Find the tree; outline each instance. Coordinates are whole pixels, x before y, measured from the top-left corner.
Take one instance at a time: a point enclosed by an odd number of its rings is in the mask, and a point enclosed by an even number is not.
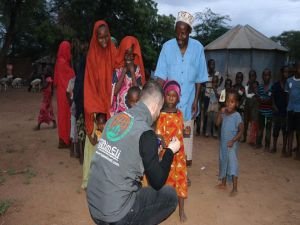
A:
[[[276,42],[278,42],[283,46],[290,50],[289,51],[288,53],[290,61],[300,60],[300,31],[284,31],[284,32],[279,35],[280,36],[274,36],[270,38]]]
[[[35,59],[43,55],[50,54],[57,49],[58,38],[62,39],[63,33],[59,28],[49,11],[49,5],[47,0],[8,0],[0,3],[0,23],[2,27],[1,34],[4,38],[0,52],[1,69],[3,68],[7,57],[13,58],[14,57],[28,57]]]
[[[23,57],[29,57],[34,60],[38,57],[56,53],[59,42],[63,40],[75,38],[81,39],[89,41],[91,37],[95,21],[103,19],[108,23],[112,35],[119,41],[126,35],[132,35],[138,38],[142,49],[145,65],[150,65],[156,60],[161,47],[164,42],[174,36],[174,28],[175,18],[172,16],[158,15],[157,3],[152,0],[112,0],[110,1],[98,0],[6,0],[0,2],[0,36],[6,37],[0,55],[14,57],[18,56]]]
[[[198,23],[194,26],[195,38],[201,42],[204,46],[208,44],[226,32],[230,29],[228,22],[231,21],[230,17],[227,15],[221,15],[213,12],[211,9],[208,8],[201,12],[196,13],[195,19]]]
[[[2,48],[0,52],[0,66],[3,65],[6,59],[6,56],[13,41],[15,36],[17,18],[22,6],[22,0],[7,0],[5,1],[0,3],[0,15],[1,15],[0,19],[0,23],[4,25],[2,31],[6,33],[4,34],[0,35],[4,37],[4,40]]]
[[[170,33],[174,34],[174,28],[175,18],[172,16],[164,16],[158,15],[157,5],[158,4],[151,0],[129,0],[125,1],[119,0],[104,1],[96,0],[72,0],[64,1],[63,5],[60,0],[52,0],[51,4],[57,13],[57,23],[69,27],[69,29],[73,30],[76,37],[89,40],[93,29],[94,22],[103,18],[108,23],[111,33],[119,42],[125,35],[132,35],[138,38],[141,46],[144,60],[146,65],[151,65],[156,59],[162,43],[171,37]]]
[[[158,15],[154,32],[153,38],[153,42],[156,47],[156,51],[160,51],[161,48],[163,43],[170,39],[174,37],[175,34],[174,27],[175,22],[176,18],[172,15],[167,16],[165,15]]]

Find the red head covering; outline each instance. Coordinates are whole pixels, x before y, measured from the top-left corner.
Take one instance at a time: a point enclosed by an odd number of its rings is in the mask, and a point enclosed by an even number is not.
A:
[[[85,120],[86,129],[88,134],[92,134],[94,123],[94,113],[105,113],[109,119],[111,102],[112,82],[112,78],[113,70],[115,65],[116,49],[113,43],[111,42],[110,33],[108,43],[106,48],[102,48],[99,44],[97,40],[97,31],[100,25],[104,25],[109,29],[107,24],[104,20],[100,20],[95,23],[91,40],[87,56],[86,66],[85,70],[84,89],[84,98]]]
[[[65,91],[66,89],[69,81],[75,74],[73,69],[71,66],[71,44],[67,41],[63,41],[59,46],[56,61],[54,73],[54,83],[59,89],[60,85]]]
[[[70,134],[70,107],[66,95],[66,90],[70,79],[74,77],[75,74],[73,69],[71,66],[71,44],[67,41],[63,41],[60,45],[58,50],[55,67],[54,76],[54,83],[57,87],[57,104],[58,132],[59,138],[63,140],[65,144],[69,144]]]
[[[127,36],[122,39],[118,51],[117,61],[116,59],[117,66],[118,68],[126,66],[125,65],[124,58],[126,50],[127,50],[133,46],[133,54],[135,55],[134,64],[139,66],[142,76],[142,84],[146,83],[145,82],[145,76],[143,60],[142,58],[140,46],[138,41],[135,37],[131,36]]]

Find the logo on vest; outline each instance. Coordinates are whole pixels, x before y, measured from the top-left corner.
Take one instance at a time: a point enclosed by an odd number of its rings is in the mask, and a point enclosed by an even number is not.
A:
[[[125,137],[131,129],[133,125],[134,122],[133,117],[125,112],[118,114],[107,123],[106,128],[106,137],[108,140],[113,142],[118,141]]]
[[[113,164],[119,167],[119,159],[121,152],[122,151],[115,146],[112,146],[107,143],[107,141],[101,138],[98,143],[97,148],[96,154],[100,155],[103,159],[104,158]]]

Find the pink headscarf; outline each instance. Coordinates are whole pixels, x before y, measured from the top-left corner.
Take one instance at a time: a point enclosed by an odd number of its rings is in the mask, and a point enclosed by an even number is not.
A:
[[[179,84],[179,83],[174,80],[168,80],[170,81],[166,81],[164,84],[163,89],[165,94],[172,90],[176,92],[178,96],[178,100],[180,100],[181,92],[181,88]]]

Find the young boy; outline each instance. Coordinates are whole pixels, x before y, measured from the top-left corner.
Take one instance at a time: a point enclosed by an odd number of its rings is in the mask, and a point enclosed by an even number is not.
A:
[[[300,160],[300,62],[299,60],[296,64],[296,71],[295,75],[287,80],[286,84],[285,89],[288,94],[288,105],[287,109],[288,113],[288,151],[286,155],[288,157],[292,156],[292,151],[293,141],[294,131],[296,131],[297,145],[296,151],[296,155],[295,159]]]
[[[281,68],[281,79],[275,83],[273,84],[272,89],[273,111],[273,147],[271,151],[271,153],[276,153],[277,149],[277,142],[280,131],[281,129],[283,138],[282,156],[286,155],[287,133],[287,103],[288,105],[287,98],[287,94],[285,91],[286,80],[287,80],[289,74],[289,70],[287,66],[285,66]]]
[[[259,108],[258,106],[259,116],[258,120],[259,122],[259,129],[257,137],[256,146],[256,148],[261,148],[262,146],[262,142],[264,131],[265,129],[265,151],[269,151],[270,147],[271,132],[272,124],[272,91],[271,86],[272,88],[271,81],[271,72],[269,69],[265,69],[262,74],[263,84],[260,84],[258,88],[258,96]]]

